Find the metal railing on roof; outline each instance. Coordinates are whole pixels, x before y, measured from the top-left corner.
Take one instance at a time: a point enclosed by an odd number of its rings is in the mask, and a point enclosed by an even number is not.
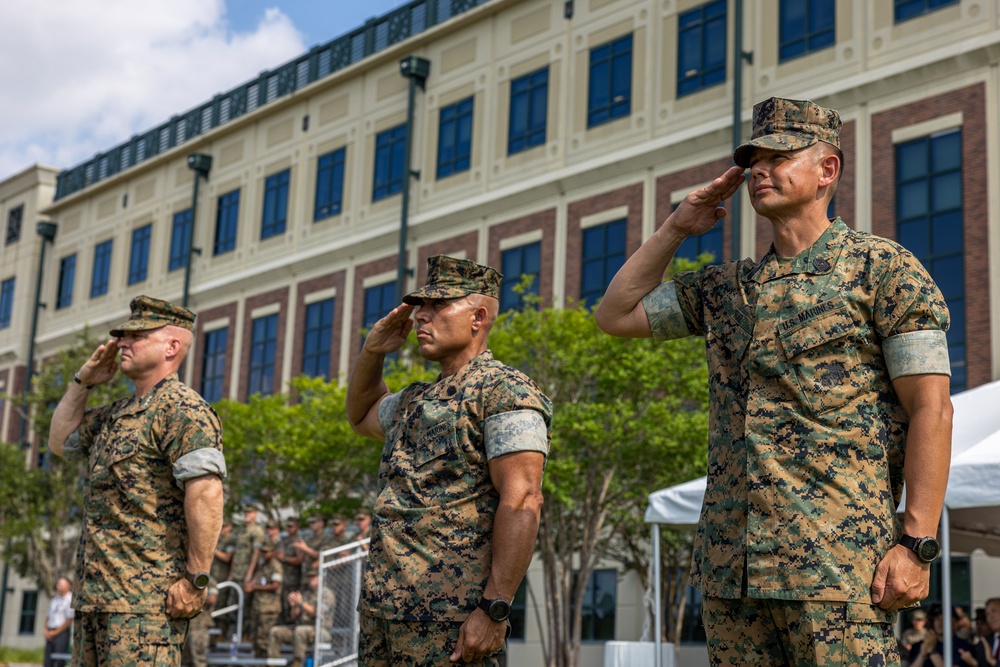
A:
[[[489,1],[485,0],[413,0],[382,16],[371,19],[362,26],[325,44],[317,46],[301,56],[272,70],[262,72],[258,77],[227,92],[216,95],[213,99],[117,146],[81,164],[63,171],[57,176],[56,201],[110,177],[226,123],[358,62],[395,44]]]

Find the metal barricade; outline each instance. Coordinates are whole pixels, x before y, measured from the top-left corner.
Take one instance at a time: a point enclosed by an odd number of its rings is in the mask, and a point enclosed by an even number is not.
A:
[[[367,547],[369,540],[365,539],[325,551],[320,554],[319,567],[318,601],[326,600],[317,604],[316,633],[314,652],[314,667],[332,667],[356,665],[358,654],[359,616],[357,608],[361,587],[361,577],[368,555]]]
[[[244,601],[244,592],[242,586],[235,582],[228,581],[218,583],[217,587],[220,591],[227,588],[233,588],[237,593],[237,604],[228,606],[218,609],[212,611],[211,615],[213,619],[235,611],[237,615],[236,630],[230,640],[233,644],[237,644],[241,641],[243,633]]]

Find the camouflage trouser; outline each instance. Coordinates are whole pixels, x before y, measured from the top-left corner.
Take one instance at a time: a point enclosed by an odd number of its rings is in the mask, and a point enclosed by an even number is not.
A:
[[[361,612],[358,667],[388,667],[404,664],[413,667],[454,667],[455,663],[450,662],[449,657],[457,645],[461,622],[398,621],[380,618]],[[459,663],[478,667],[498,667],[498,659],[495,654],[475,663]]]
[[[206,656],[210,639],[209,631],[214,625],[211,616],[210,611],[206,609],[197,616],[190,620],[187,638],[183,646],[183,664],[193,667],[206,667]]]
[[[893,614],[869,604],[857,603],[742,598],[738,600],[707,598],[703,602],[702,613],[707,640],[710,663],[713,667],[729,666],[792,667],[799,665],[812,665],[816,667],[887,667],[900,665],[897,644],[893,632]]]
[[[76,612],[73,628],[73,657],[72,664],[76,667],[95,667],[99,665],[113,665],[117,667],[178,667],[181,663],[182,648],[188,629],[188,619],[173,619],[163,614],[150,615],[92,612]]]
[[[281,644],[290,643],[293,647],[293,658],[301,663],[304,659],[307,653],[310,653],[315,639],[315,628],[313,624],[292,626],[288,625],[272,627],[268,635],[268,641],[267,658],[280,658]],[[323,640],[329,641],[330,637],[328,632],[324,632]]]
[[[254,634],[254,652],[256,657],[261,658],[267,657],[269,641],[269,633],[272,628],[276,626],[280,611],[266,612],[255,611],[253,620]]]

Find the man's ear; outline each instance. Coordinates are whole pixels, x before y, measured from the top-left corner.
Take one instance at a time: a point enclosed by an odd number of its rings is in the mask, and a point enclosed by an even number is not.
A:
[[[836,182],[839,174],[842,167],[839,158],[833,152],[825,155],[820,159],[819,164],[821,172],[820,186],[828,186]]]
[[[489,316],[488,310],[484,305],[480,305],[474,308],[472,323],[472,330],[476,332],[482,329],[485,325]]]

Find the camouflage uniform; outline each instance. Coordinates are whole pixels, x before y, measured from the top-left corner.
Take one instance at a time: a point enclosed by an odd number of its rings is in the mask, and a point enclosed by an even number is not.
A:
[[[311,533],[308,537],[303,540],[310,548],[315,550],[320,553],[337,545],[333,536],[325,527],[320,533]],[[300,581],[308,581],[308,573],[316,566],[313,564],[319,563],[319,558],[313,558],[307,554],[303,553],[303,558],[300,568]],[[304,594],[308,589],[308,585],[303,585],[301,589]]]
[[[360,608],[365,613],[387,619],[463,622],[477,606],[490,573],[493,520],[500,498],[489,477],[488,459],[514,451],[534,450],[547,454],[552,404],[526,375],[497,361],[487,350],[454,374],[431,383],[417,382],[381,401],[378,418],[386,435],[381,464],[368,563],[365,569]]]
[[[267,657],[268,635],[271,628],[276,625],[278,617],[281,612],[281,587],[274,591],[267,591],[258,589],[254,591],[251,615],[254,631],[255,656],[260,657]],[[265,561],[262,557],[255,571],[254,578],[255,585],[262,586],[277,582],[282,583],[281,564],[273,558]]]
[[[216,626],[211,615],[217,601],[219,592],[216,579],[212,576],[208,589],[205,603],[200,613],[189,621],[189,627],[187,637],[183,649],[183,655],[182,664],[194,667],[206,667],[206,660],[210,636],[210,630]]]
[[[315,628],[316,616],[305,609],[306,604],[316,609],[317,593],[309,587],[302,595],[303,604],[294,625],[276,626],[271,628],[268,638],[268,658],[280,658],[281,644],[291,643],[293,647],[293,658],[292,667],[301,667],[305,659],[306,654],[315,642]],[[323,591],[322,602],[322,608],[318,609],[325,618],[329,618],[329,614],[336,602],[334,591],[327,589]],[[328,642],[330,638],[328,631],[324,630],[323,639]]]
[[[778,258],[772,248],[759,263],[747,259],[682,274],[656,288],[642,300],[655,339],[671,339],[693,334],[705,336],[709,368],[710,404],[708,483],[693,556],[692,579],[706,596],[723,599],[754,598],[845,603],[843,613],[849,624],[891,623],[894,615],[870,604],[870,588],[876,564],[897,541],[901,530],[895,515],[903,485],[903,461],[908,418],[891,386],[895,377],[925,373],[950,374],[945,334],[949,313],[938,288],[914,256],[896,243],[849,229],[838,217],[812,246],[793,258]],[[730,616],[724,623],[746,623]]]
[[[252,564],[254,551],[260,549],[266,539],[264,529],[257,523],[250,525],[246,525],[235,535],[233,556],[230,565],[230,574],[229,579],[242,585],[245,577]]]
[[[123,664],[149,659],[158,664],[177,664],[188,623],[186,619],[171,619],[166,616],[167,589],[185,575],[187,541],[183,481],[206,474],[225,475],[220,422],[213,408],[172,373],[153,388],[142,400],[127,398],[86,411],[83,421],[64,449],[66,459],[87,459],[89,468],[84,487],[85,518],[79,544],[75,604],[78,620],[74,629],[75,664],[95,664],[95,660]],[[110,644],[111,656],[92,655],[94,636],[102,644]],[[142,646],[131,645],[130,631],[140,632]]]

